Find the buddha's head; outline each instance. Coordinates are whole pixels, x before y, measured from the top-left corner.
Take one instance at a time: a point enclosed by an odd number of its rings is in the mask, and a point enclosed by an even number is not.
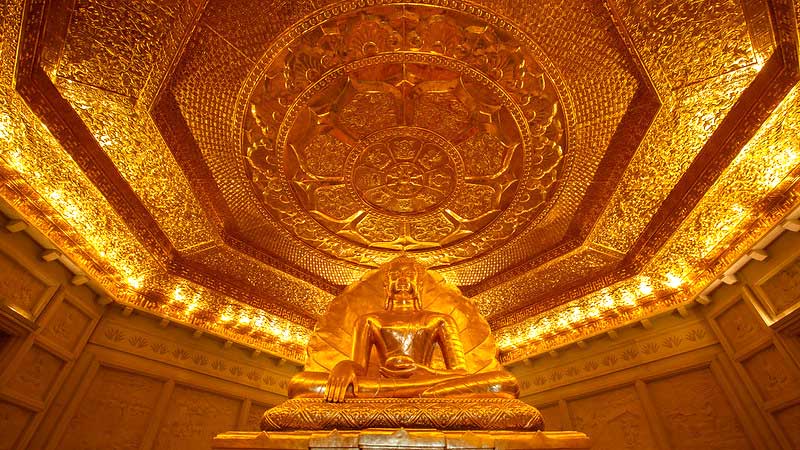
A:
[[[385,307],[387,310],[398,309],[421,309],[420,297],[422,285],[422,277],[424,270],[415,260],[406,256],[399,256],[385,265],[384,270],[384,284],[387,294],[387,298]]]

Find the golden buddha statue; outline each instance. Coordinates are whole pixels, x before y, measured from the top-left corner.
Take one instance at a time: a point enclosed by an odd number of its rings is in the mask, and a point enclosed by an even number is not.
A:
[[[413,259],[401,256],[364,276],[334,299],[320,319],[308,345],[306,367],[290,381],[288,389],[290,399],[265,413],[260,426],[266,431],[384,428],[422,428],[446,430],[517,430],[534,431],[543,429],[543,421],[538,410],[516,399],[519,389],[516,379],[500,365],[496,358],[497,350],[488,324],[472,302],[435,272],[426,270]]]
[[[423,272],[415,261],[405,256],[391,261],[384,271],[386,293],[385,310],[360,315],[354,326],[351,357],[337,363],[330,372],[303,372],[294,377],[289,384],[289,397],[319,397],[331,402],[342,402],[347,397],[369,398],[448,397],[490,397],[517,398],[519,390],[516,379],[503,369],[475,374],[468,373],[463,347],[455,320],[448,314],[422,309],[420,279]],[[378,354],[378,376],[367,375],[373,349]],[[438,346],[441,352],[444,368],[432,368],[434,353]]]

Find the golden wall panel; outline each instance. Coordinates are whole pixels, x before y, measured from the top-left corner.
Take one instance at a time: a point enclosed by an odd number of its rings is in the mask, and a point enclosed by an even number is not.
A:
[[[678,449],[747,449],[752,448],[733,409],[727,398],[727,393],[721,389],[712,372],[708,367],[660,379],[647,384],[647,388],[673,448]]]
[[[69,422],[68,429],[58,446],[59,449],[72,450],[95,448],[117,448],[134,449],[139,448],[152,418],[164,382],[143,375],[101,366],[92,381]]]
[[[591,437],[594,450],[615,450],[621,448],[627,448],[645,450],[654,450],[658,448],[655,442],[643,408],[636,391],[632,386],[627,386],[573,400],[568,400],[568,404],[572,425],[575,430],[585,433]]]
[[[71,301],[63,299],[57,303],[54,311],[48,311],[48,317],[43,327],[40,332],[40,336],[66,352],[73,355],[77,355],[81,347],[84,343],[91,326],[94,324],[94,318],[83,309],[78,307]]]
[[[763,322],[748,306],[744,300],[735,303],[715,318],[716,323],[727,342],[735,353],[745,350],[756,342],[762,340],[765,329]]]
[[[146,0],[131,2],[121,2],[110,0],[77,0],[75,5],[58,72],[60,76],[130,97],[137,97],[146,82],[158,54],[158,50],[179,11],[179,2],[175,0],[165,1]]]
[[[800,258],[791,261],[764,281],[759,284],[758,288],[765,294],[766,300],[772,307],[775,313],[778,314],[795,305],[800,299]]]
[[[35,412],[31,411],[9,402],[0,400],[0,431],[0,449],[9,450],[17,448],[16,444],[21,435],[27,427]]]
[[[268,409],[272,407],[270,406],[257,403],[251,403],[250,408],[247,415],[245,419],[244,427],[241,429],[244,431],[261,431],[260,422],[264,412]]]
[[[0,280],[0,300],[6,304],[12,305],[34,316],[40,310],[40,306],[49,299],[49,296],[53,294],[54,288],[41,278],[36,276],[20,264],[12,257],[0,251],[0,272],[3,276]]]
[[[521,382],[521,394],[525,396],[538,391],[553,389],[582,381],[600,377],[622,370],[632,368],[676,354],[689,352],[712,344],[715,340],[711,331],[702,324],[680,328],[652,336],[641,336],[635,341],[609,349],[605,347],[594,348],[577,362],[555,361],[546,365],[546,370],[525,371],[525,380]]]
[[[741,361],[742,365],[764,401],[781,400],[800,392],[800,378],[797,370],[773,344],[764,349],[760,350],[753,355]]]
[[[153,447],[160,450],[176,450],[190,448],[195,449],[208,448],[209,444],[214,436],[219,433],[235,429],[242,401],[186,386],[177,385],[174,390],[171,397]]]
[[[800,404],[796,404],[775,413],[775,417],[783,432],[791,443],[796,448],[800,448]]]
[[[145,359],[178,366],[193,372],[208,374],[238,384],[252,387],[279,395],[286,395],[286,385],[283,373],[290,368],[282,370],[269,370],[262,365],[247,359],[234,357],[219,352],[218,346],[210,348],[177,336],[169,338],[149,327],[132,326],[119,317],[115,320],[103,320],[98,326],[91,339],[91,343],[122,352],[129,353]]]
[[[545,428],[546,431],[563,431],[565,428],[562,423],[562,418],[561,409],[557,403],[555,405],[544,407],[537,406],[543,417],[544,418]]]
[[[10,391],[37,402],[45,402],[54,387],[66,364],[64,360],[37,344],[33,344],[22,357],[6,385],[6,389]]]

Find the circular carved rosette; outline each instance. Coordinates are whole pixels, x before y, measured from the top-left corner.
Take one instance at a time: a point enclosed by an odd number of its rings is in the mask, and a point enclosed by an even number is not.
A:
[[[509,24],[479,18],[462,11],[438,7],[397,3],[359,9],[346,7],[324,12],[287,31],[261,61],[260,72],[251,74],[249,96],[244,100],[243,143],[250,181],[261,199],[266,214],[297,238],[334,257],[365,265],[380,265],[400,251],[412,251],[428,266],[440,266],[477,256],[509,241],[522,229],[535,224],[550,199],[564,151],[563,115],[554,83],[541,67],[536,48]]]
[[[386,216],[388,220],[407,220],[407,216],[417,216],[441,209],[451,198],[458,185],[463,184],[463,165],[459,154],[447,140],[436,134],[423,128],[409,127],[392,127],[371,134],[352,152],[347,166],[345,182],[353,190],[353,194],[364,202],[365,208]]]

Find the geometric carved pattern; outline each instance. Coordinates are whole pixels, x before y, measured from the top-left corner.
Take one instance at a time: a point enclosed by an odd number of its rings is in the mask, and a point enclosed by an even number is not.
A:
[[[294,430],[314,430],[327,429],[352,430],[370,428],[429,428],[443,430],[504,430],[535,431],[545,429],[541,414],[534,408],[517,399],[460,399],[456,398],[438,399],[409,398],[405,399],[349,399],[344,403],[330,403],[320,399],[295,398],[287,401],[267,411],[261,420],[261,429],[267,431]]]

